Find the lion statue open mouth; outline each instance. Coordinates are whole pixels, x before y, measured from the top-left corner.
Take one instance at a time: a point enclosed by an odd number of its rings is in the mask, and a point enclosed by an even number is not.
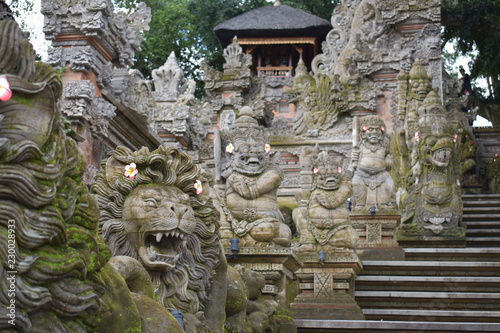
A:
[[[173,148],[160,147],[151,152],[145,147],[135,153],[124,147],[119,147],[103,165],[103,172],[98,176],[93,188],[101,210],[100,231],[106,240],[114,256],[128,256],[140,261],[151,276],[157,298],[168,310],[176,309],[194,314],[204,309],[211,283],[211,279],[216,272],[222,254],[218,232],[218,214],[206,192],[198,193],[193,185],[204,178],[189,156]],[[131,177],[124,174],[124,169],[134,164]]]
[[[137,252],[144,266],[153,271],[168,271],[174,269],[182,252],[186,251],[188,237],[195,231],[197,223],[194,212],[190,205],[190,196],[175,187],[160,185],[139,185],[125,200],[122,218],[123,224],[127,233],[128,240]]]

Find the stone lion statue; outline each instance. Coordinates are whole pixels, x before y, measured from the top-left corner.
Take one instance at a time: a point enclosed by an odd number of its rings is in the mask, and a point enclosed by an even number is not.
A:
[[[224,287],[212,289],[219,291],[213,295],[211,288],[216,285],[225,286],[226,261],[219,241],[218,228],[218,215],[208,194],[208,186],[203,187],[204,178],[200,171],[193,163],[189,156],[173,148],[160,147],[151,152],[145,147],[135,153],[124,147],[119,147],[103,165],[103,169],[92,188],[97,197],[101,211],[100,230],[111,250],[113,256],[127,256],[139,261],[148,272],[153,283],[157,300],[171,311],[179,310],[187,314],[195,315],[211,329],[220,330],[223,325],[225,294]]]

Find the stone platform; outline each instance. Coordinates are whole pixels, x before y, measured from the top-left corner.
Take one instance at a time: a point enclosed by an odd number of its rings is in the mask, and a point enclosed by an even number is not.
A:
[[[363,260],[405,260],[405,252],[396,239],[396,229],[400,223],[400,215],[350,215],[351,224],[358,232],[360,236],[358,247],[356,249],[358,256]]]
[[[341,319],[364,320],[364,316],[361,309],[353,298],[354,288],[354,281],[357,275],[362,269],[362,264],[359,258],[354,251],[345,249],[341,250],[337,249],[326,254],[324,260],[311,254],[300,257],[303,263],[302,268],[297,271],[296,275],[299,281],[299,293],[290,305],[291,310],[294,312],[294,318],[307,319]]]

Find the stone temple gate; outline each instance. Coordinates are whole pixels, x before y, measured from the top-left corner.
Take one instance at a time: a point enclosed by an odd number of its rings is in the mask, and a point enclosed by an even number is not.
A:
[[[486,233],[494,233],[498,203],[497,195],[479,196],[490,180],[490,193],[498,187],[498,174],[485,171],[500,146],[494,131],[479,131],[470,126],[474,114],[467,110],[442,65],[440,46],[440,1],[345,0],[333,10],[330,22],[277,1],[221,23],[213,29],[223,48],[225,63],[221,72],[202,62],[206,96],[202,101],[194,96],[195,82],[185,77],[173,51],[161,66],[152,70],[150,81],[134,68],[133,60],[152,15],[142,2],[132,14],[115,11],[111,0],[71,1],[42,1],[45,36],[52,44],[47,63],[34,62],[33,50],[4,2],[0,2],[0,239],[1,275],[0,306],[1,332],[350,332],[421,332],[500,331],[498,249],[476,248],[470,229],[474,213],[489,221]]]

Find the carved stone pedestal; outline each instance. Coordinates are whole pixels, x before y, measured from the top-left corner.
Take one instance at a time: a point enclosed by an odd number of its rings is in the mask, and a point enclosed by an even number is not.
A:
[[[405,260],[405,254],[403,248],[398,243],[396,237],[396,229],[400,222],[400,215],[350,215],[351,225],[358,231],[360,238],[356,252],[362,260]]]
[[[449,236],[445,236],[435,235],[431,236],[424,234],[419,234],[413,233],[413,230],[409,228],[404,228],[407,226],[403,225],[397,229],[397,237],[399,244],[403,245],[406,247],[436,247],[440,248],[459,247],[466,247],[466,231],[465,227],[461,227],[455,228],[456,235]]]
[[[253,248],[249,248],[242,247],[238,253],[233,253],[227,248],[225,248],[228,264],[232,266],[239,264],[246,268],[257,272],[263,275],[266,279],[266,284],[262,293],[277,301],[283,307],[287,308],[290,302],[296,294],[297,287],[294,273],[300,268],[300,264],[296,255],[291,248],[277,247]]]
[[[352,250],[334,250],[325,254],[324,261],[320,261],[319,255],[315,256],[301,257],[303,263],[301,269],[297,271],[296,275],[299,281],[299,293],[290,306],[291,309],[294,313],[294,318],[301,319],[307,319],[352,320],[363,320],[365,319],[361,309],[354,299],[354,281],[357,275],[362,269],[362,264],[355,252]]]

